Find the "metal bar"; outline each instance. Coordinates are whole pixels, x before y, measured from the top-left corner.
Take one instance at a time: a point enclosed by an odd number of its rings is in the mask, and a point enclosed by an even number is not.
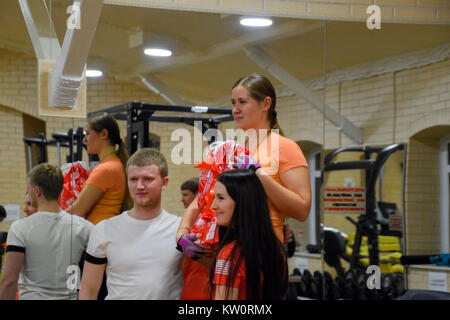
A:
[[[185,106],[173,105],[151,104],[139,102],[130,102],[124,104],[110,107],[97,111],[88,113],[88,117],[97,114],[105,112],[112,113],[125,112],[132,108],[138,108],[143,111],[158,111],[181,112],[186,112],[208,114],[231,114],[232,113],[231,109],[217,108],[212,108],[204,106]]]
[[[324,171],[345,170],[346,170],[369,169],[373,164],[376,161],[371,159],[370,160],[366,160],[352,161],[341,162],[331,163],[325,166]]]
[[[59,141],[56,142],[57,150],[57,157],[58,167],[61,168],[61,160],[60,147],[61,145]]]
[[[28,153],[29,167],[30,171],[33,167],[32,158],[32,149],[31,144],[27,144],[28,149]]]

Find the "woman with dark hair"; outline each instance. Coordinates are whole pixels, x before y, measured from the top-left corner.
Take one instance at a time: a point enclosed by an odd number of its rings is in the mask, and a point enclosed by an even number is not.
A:
[[[129,156],[124,144],[120,136],[120,129],[115,119],[110,115],[106,113],[102,113],[88,118],[85,128],[85,136],[83,140],[87,148],[87,154],[97,154],[100,160],[97,165],[90,173],[78,197],[72,205],[65,210],[68,212],[84,217],[95,225],[104,220],[118,215],[122,212],[128,210],[132,207],[132,201],[127,186],[125,169]],[[98,300],[102,300],[107,296],[106,281],[105,275],[98,296]],[[80,269],[83,270],[84,262],[84,252],[80,264]]]
[[[235,168],[244,169],[252,168],[262,184],[266,193],[270,210],[270,216],[276,237],[283,243],[284,239],[283,227],[285,218],[288,216],[303,222],[308,218],[311,202],[311,193],[309,179],[308,165],[301,149],[295,142],[284,136],[278,123],[277,114],[275,109],[277,100],[274,87],[266,77],[256,74],[252,74],[238,80],[232,87],[231,104],[236,128],[244,130],[249,138],[246,146],[250,152],[251,156],[245,157],[235,164]],[[206,265],[200,265],[201,259],[197,261],[192,261],[190,271],[185,279],[182,297],[187,299],[191,293],[205,292],[206,283],[204,279],[209,270]],[[188,234],[199,213],[196,200],[185,210],[176,239],[177,243],[182,238],[189,240]]]
[[[106,113],[102,113],[89,118],[85,127],[86,134],[83,141],[86,145],[88,154],[94,154],[98,155],[100,162],[91,172],[85,184],[76,201],[66,211],[83,217],[95,224],[105,219],[118,215],[123,211],[131,208],[131,199],[128,192],[126,181],[125,169],[128,158],[128,153],[120,136],[120,132],[119,127],[115,119],[110,115]]]
[[[214,190],[214,201],[211,207],[216,211],[217,224],[221,227],[227,227],[220,241],[218,253],[215,258],[210,273],[210,285],[212,289],[211,295],[217,300],[267,300],[282,299],[286,290],[287,280],[287,267],[282,244],[275,235],[270,218],[270,213],[265,192],[261,182],[252,170],[231,170],[223,172],[218,178]]]

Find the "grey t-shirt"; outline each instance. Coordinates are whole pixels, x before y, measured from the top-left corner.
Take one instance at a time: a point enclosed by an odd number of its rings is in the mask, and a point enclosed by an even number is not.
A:
[[[7,250],[24,252],[24,261],[18,284],[20,300],[37,300],[50,299],[54,300],[65,299],[77,299],[78,295],[77,290],[68,284],[68,280],[74,271],[67,268],[72,265],[78,266],[83,251],[87,246],[90,233],[93,227],[92,223],[78,216],[69,214],[64,211],[54,212],[39,211],[32,215],[14,222],[8,231],[7,244]]]

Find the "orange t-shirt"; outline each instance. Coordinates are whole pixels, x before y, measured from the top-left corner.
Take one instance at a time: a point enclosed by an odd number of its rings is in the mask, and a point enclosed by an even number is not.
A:
[[[217,257],[216,262],[214,273],[214,278],[213,283],[215,286],[220,285],[227,286],[228,277],[230,276],[236,262],[231,255],[233,249],[237,241],[233,241],[222,248]],[[238,288],[238,300],[246,300],[246,273],[245,262],[242,260],[233,279],[232,288]],[[238,249],[235,254],[238,255]]]
[[[193,259],[187,257],[184,262],[182,272],[184,283],[181,295],[181,300],[210,300],[210,286],[209,284],[210,268],[201,264]]]
[[[259,144],[252,156],[258,161],[265,172],[278,183],[282,185],[280,175],[290,169],[298,167],[309,167],[303,153],[299,146],[294,141],[275,133],[271,133],[264,141]],[[270,199],[268,199],[272,224],[276,235],[282,243],[284,242],[283,225],[286,215],[278,211]]]
[[[120,212],[126,189],[126,178],[123,166],[119,158],[112,158],[101,162],[92,170],[85,184],[87,184],[95,186],[101,189],[104,193],[100,199],[91,210],[87,214],[85,218],[94,224],[96,224],[104,220],[120,214]]]
[[[184,262],[182,272],[183,277],[184,281],[183,288],[181,294],[181,300],[210,300],[210,286],[209,282],[210,272],[210,268],[201,264],[193,259],[187,257]],[[215,243],[219,243],[219,228],[216,228],[215,237]]]

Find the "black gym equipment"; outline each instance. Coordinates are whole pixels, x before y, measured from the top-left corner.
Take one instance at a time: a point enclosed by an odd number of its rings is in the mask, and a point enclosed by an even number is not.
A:
[[[220,123],[234,120],[230,109],[214,108],[195,106],[178,106],[155,104],[151,104],[140,102],[130,102],[102,109],[94,112],[88,113],[88,117],[105,112],[112,115],[116,120],[127,120],[127,139],[126,144],[129,155],[141,148],[148,147],[152,147],[149,137],[149,124],[151,121],[171,123],[183,123],[194,126],[200,122],[202,135],[206,133],[208,129],[217,129]],[[56,146],[58,149],[58,166],[61,167],[60,147],[69,148],[69,154],[66,159],[69,163],[78,161],[82,161],[82,153],[84,133],[83,128],[79,127],[76,131],[69,129],[67,133],[52,133],[52,140],[47,140],[44,133],[40,133],[37,137],[24,137],[23,140],[28,146],[28,154],[30,169],[34,166],[32,156],[32,144],[36,145],[39,149],[39,153],[37,164],[48,161],[47,150],[47,146]],[[199,114],[219,114],[219,116],[210,118],[202,117],[165,116],[155,115],[155,111],[174,112],[185,112]],[[215,136],[206,136],[209,144],[215,141]],[[98,161],[98,157],[94,155],[89,155],[90,161]],[[74,153],[74,146],[76,146],[76,150]]]
[[[62,132],[56,132],[52,134],[52,140],[47,140],[47,139],[44,133],[40,133],[35,137],[24,137],[23,140],[27,145],[28,150],[29,168],[32,169],[34,165],[32,155],[32,145],[36,145],[39,150],[37,164],[48,161],[47,146],[56,146],[57,150],[57,159],[58,167],[62,166],[61,157],[61,148],[69,148],[69,154],[67,155],[66,162],[70,163],[82,160],[82,152],[84,145],[82,141],[84,137],[84,131],[82,127],[80,127],[75,131],[71,128],[66,133]],[[76,151],[74,151],[74,146],[76,146]]]
[[[119,105],[102,109],[94,112],[88,113],[88,117],[97,114],[105,112],[112,115],[116,120],[127,120],[127,139],[126,143],[129,155],[141,148],[149,147],[149,125],[150,121],[170,123],[182,123],[194,126],[196,123],[201,122],[201,131],[204,135],[208,129],[217,129],[220,123],[233,120],[231,109],[213,108],[198,106],[177,106],[171,105],[151,104],[140,102],[130,102]],[[172,112],[184,112],[200,114],[222,114],[213,118],[197,117],[163,116],[153,114],[157,111]],[[208,144],[214,142],[214,136],[207,136]]]
[[[383,148],[375,148],[367,146],[362,147],[342,148],[336,150],[327,155],[325,159],[325,164],[324,171],[349,170],[361,169],[365,170],[365,179],[366,203],[365,214],[360,215],[357,222],[349,217],[345,217],[356,226],[356,232],[350,264],[350,268],[357,268],[360,266],[359,259],[361,258],[359,254],[363,236],[367,236],[369,249],[369,260],[371,265],[379,265],[379,256],[378,235],[393,235],[401,237],[401,232],[388,231],[389,225],[383,222],[382,219],[388,219],[393,212],[386,208],[393,208],[395,204],[391,204],[384,202],[376,202],[376,182],[385,163],[390,155],[399,150],[404,150],[405,144],[394,144]],[[341,152],[364,152],[364,160],[340,162],[332,162],[332,159]],[[377,208],[381,209],[382,217],[377,216]],[[370,159],[373,153],[377,154],[376,159]],[[379,232],[378,227],[381,223],[381,233]]]
[[[379,265],[379,250],[378,235],[385,235],[402,237],[402,232],[389,230],[389,215],[394,214],[397,209],[396,204],[382,201],[376,201],[376,182],[386,161],[394,152],[405,149],[405,144],[394,144],[381,148],[367,146],[361,147],[340,148],[325,156],[324,171],[347,170],[361,169],[365,171],[366,209],[365,213],[360,215],[357,222],[349,217],[345,217],[356,226],[356,232],[351,257],[346,256],[346,241],[338,231],[331,228],[324,228],[323,234],[324,242],[324,256],[325,262],[336,269],[338,276],[335,280],[336,292],[340,292],[341,299],[372,299],[377,300],[381,298],[390,299],[402,293],[403,276],[382,275],[382,288],[378,290],[368,290],[366,283],[367,277],[365,273],[365,267],[360,261],[361,257],[360,252],[363,236],[367,237],[370,265]],[[363,160],[339,162],[332,162],[333,158],[343,152],[362,152],[364,156]],[[345,271],[341,264],[341,257],[350,263],[349,271]],[[377,156],[373,159],[373,154]],[[382,182],[379,187],[382,188]]]

